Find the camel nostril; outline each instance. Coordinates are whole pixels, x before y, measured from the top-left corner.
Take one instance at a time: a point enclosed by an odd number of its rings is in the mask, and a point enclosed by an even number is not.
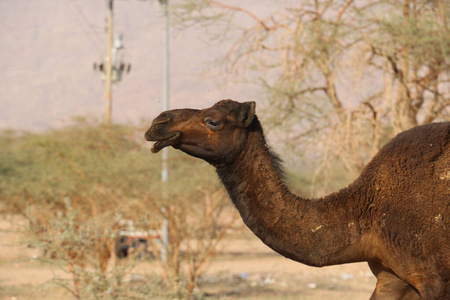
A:
[[[173,120],[172,116],[168,115],[170,114],[165,114],[163,113],[155,119],[152,123],[152,125],[163,124],[172,122]]]

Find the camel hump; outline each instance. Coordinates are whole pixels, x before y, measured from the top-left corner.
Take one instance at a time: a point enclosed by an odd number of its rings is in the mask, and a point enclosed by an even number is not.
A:
[[[432,124],[416,127],[400,134],[384,146],[366,167],[355,183],[368,189],[373,196],[376,204],[387,209],[396,210],[396,215],[420,214],[439,218],[439,214],[447,215],[450,207],[450,122]],[[412,204],[415,211],[406,211]],[[446,216],[445,223],[449,220]]]
[[[444,178],[448,177],[446,171],[450,172],[450,121],[443,123],[435,123],[419,126],[406,131],[399,134],[383,147],[368,166],[368,169],[374,169],[381,171],[390,172],[390,175],[404,176],[408,177],[413,174],[422,171],[429,175],[421,174],[426,177],[419,179],[423,182],[432,178],[435,171],[441,172],[438,176]]]
[[[416,158],[416,160],[425,163],[433,162],[442,154],[449,151],[450,131],[450,122],[443,123],[435,123],[419,126],[398,134],[394,139],[383,147],[379,154],[385,156],[393,156],[392,159],[404,157],[404,159],[411,158],[414,163]]]

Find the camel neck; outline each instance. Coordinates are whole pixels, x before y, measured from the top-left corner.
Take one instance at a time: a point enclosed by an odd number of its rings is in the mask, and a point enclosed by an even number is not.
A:
[[[245,148],[237,159],[232,163],[217,169],[218,174],[245,223],[262,241],[274,250],[286,257],[313,266],[321,266],[360,261],[362,260],[361,253],[356,253],[352,246],[359,239],[361,230],[357,218],[352,215],[353,209],[348,205],[353,196],[349,187],[339,192],[320,199],[310,199],[302,198],[291,193],[284,182],[278,158],[272,154],[266,143],[260,124],[256,121],[254,128],[249,134]]]

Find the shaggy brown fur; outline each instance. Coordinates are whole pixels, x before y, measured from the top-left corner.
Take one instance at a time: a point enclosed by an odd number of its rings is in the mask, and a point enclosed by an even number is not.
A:
[[[367,166],[355,182],[338,192],[319,199],[307,199],[296,196],[289,191],[284,182],[279,160],[267,146],[261,125],[256,116],[254,102],[241,103],[230,100],[224,100],[207,109],[201,110],[183,109],[164,112],[154,120],[145,136],[148,141],[156,141],[151,151],[156,152],[167,146],[172,146],[190,155],[204,159],[217,168],[217,172],[247,226],[267,245],[284,256],[308,265],[320,267],[330,265],[366,261],[377,278],[377,285],[370,299],[450,299],[450,123],[431,124],[414,128],[399,135],[383,147]]]

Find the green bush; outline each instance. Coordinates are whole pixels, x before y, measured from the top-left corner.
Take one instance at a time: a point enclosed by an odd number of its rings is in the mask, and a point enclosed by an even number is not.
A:
[[[146,278],[141,281],[130,281],[133,262],[105,269],[105,258],[114,250],[113,242],[117,239],[121,220],[132,220],[139,230],[160,229],[164,210],[171,229],[182,220],[186,222],[184,230],[175,237],[172,233],[168,251],[174,255],[173,260],[180,261],[199,256],[202,262],[212,258],[217,242],[207,242],[217,238],[217,232],[225,232],[223,225],[219,225],[213,216],[222,212],[224,206],[231,205],[231,201],[222,196],[205,206],[205,196],[214,194],[221,186],[212,168],[205,163],[176,151],[171,151],[169,160],[170,178],[169,182],[162,184],[160,179],[161,167],[161,155],[151,155],[150,146],[143,137],[146,128],[120,125],[105,126],[95,121],[80,119],[70,126],[41,133],[5,131],[0,133],[0,200],[3,204],[2,209],[23,214],[29,220],[26,242],[43,250],[41,259],[70,274],[69,278],[55,277],[52,282],[69,290],[76,298],[91,299],[124,299],[128,297],[145,299],[149,297],[165,299],[186,298],[186,292],[192,294],[193,284],[201,274],[198,266],[193,267],[194,273],[183,272],[184,280],[173,280],[182,273],[168,271],[171,267],[168,263],[164,269],[167,274],[164,279]],[[189,239],[203,237],[207,256],[196,249],[178,258],[178,245],[189,245]],[[182,214],[177,214],[178,208],[184,208]]]
[[[71,126],[42,133],[23,133],[7,131],[0,134],[0,199],[7,204],[15,204],[20,210],[29,198],[61,206],[60,200],[66,196],[80,195],[94,197],[97,204],[109,206],[117,198],[135,199],[150,194],[157,198],[161,193],[160,170],[160,155],[152,155],[143,137],[144,129],[132,126],[114,125],[109,127],[90,121],[81,119]],[[190,196],[195,202],[195,187],[199,185],[218,185],[214,171],[202,162],[173,151],[170,162],[171,181],[168,185],[169,196],[179,194]]]

